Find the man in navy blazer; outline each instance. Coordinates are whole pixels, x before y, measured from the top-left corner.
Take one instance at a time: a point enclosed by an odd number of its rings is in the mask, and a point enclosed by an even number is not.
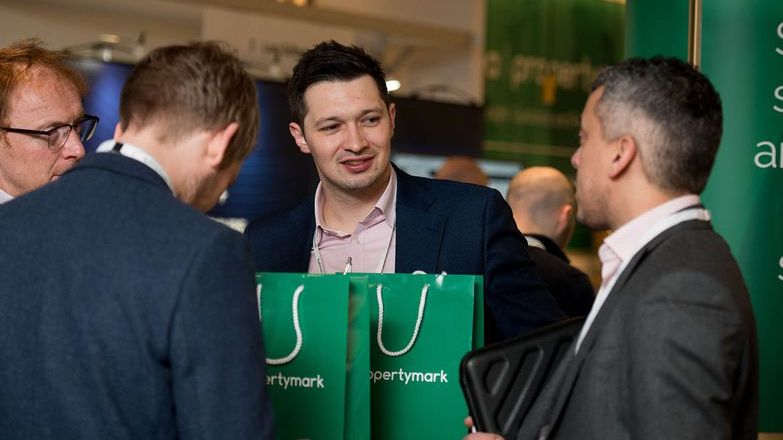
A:
[[[258,271],[329,273],[340,272],[350,264],[354,271],[410,273],[417,270],[433,273],[475,274],[484,276],[487,311],[487,342],[520,334],[561,319],[564,315],[538,278],[534,264],[527,255],[525,241],[516,228],[508,206],[497,191],[478,186],[410,176],[390,163],[391,141],[394,129],[395,105],[390,102],[381,65],[358,47],[350,47],[331,41],[318,44],[304,54],[294,69],[289,85],[289,104],[294,118],[288,127],[301,152],[312,155],[321,180],[314,196],[289,212],[269,216],[251,222],[246,232]]]
[[[631,59],[602,71],[596,80],[581,117],[580,146],[571,159],[577,170],[577,194],[580,221],[597,229],[613,229],[598,251],[602,262],[602,286],[578,338],[537,399],[525,419],[516,439],[757,439],[758,408],[758,358],[755,323],[745,282],[727,244],[713,229],[698,194],[705,188],[720,142],[723,117],[719,95],[706,77],[680,59],[658,57],[650,59]],[[496,434],[471,434],[470,440],[496,440]]]
[[[0,426],[0,439],[272,439],[271,408],[264,387],[264,357],[252,271],[243,237],[203,215],[233,180],[254,143],[259,119],[254,84],[236,57],[212,42],[155,49],[134,68],[123,89],[116,136],[57,181],[0,206]]]

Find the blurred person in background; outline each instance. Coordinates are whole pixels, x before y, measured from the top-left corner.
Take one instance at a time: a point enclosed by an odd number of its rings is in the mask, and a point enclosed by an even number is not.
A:
[[[489,179],[478,164],[475,159],[464,156],[452,156],[447,158],[436,172],[434,178],[438,179],[449,180],[485,186],[489,184]]]
[[[594,291],[587,275],[583,272],[571,265],[564,251],[574,232],[576,212],[575,190],[568,178],[557,169],[549,167],[531,167],[518,172],[512,179],[509,185],[507,196],[517,226],[524,235],[528,244],[528,251],[544,281],[562,309],[571,317],[588,315],[594,300]]]

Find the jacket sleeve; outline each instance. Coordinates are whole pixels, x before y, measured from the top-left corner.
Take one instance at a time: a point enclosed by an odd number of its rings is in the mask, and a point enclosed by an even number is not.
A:
[[[180,296],[172,319],[170,333],[170,357],[176,417],[181,439],[273,439],[273,428],[271,406],[265,390],[265,358],[254,283],[246,245],[240,236],[233,231],[221,230],[211,238],[195,253],[181,287]]]
[[[528,254],[526,241],[515,225],[509,206],[497,191],[492,191],[487,201],[484,214],[485,300],[494,317],[501,336],[507,338],[526,333],[543,326],[567,318],[540,279],[534,263]]]

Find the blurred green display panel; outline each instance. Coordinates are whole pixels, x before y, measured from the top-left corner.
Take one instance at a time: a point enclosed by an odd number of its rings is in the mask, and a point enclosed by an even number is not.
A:
[[[624,9],[622,5],[601,0],[487,0],[485,126],[484,156],[488,158],[519,161],[525,166],[538,165],[551,165],[573,175],[569,160],[578,143],[579,118],[593,79],[603,66],[619,61],[623,55]]]
[[[580,115],[594,78],[603,66],[619,61],[623,57],[624,5],[600,0],[487,0],[487,13],[485,67],[485,134],[483,156],[487,158],[519,162],[525,167],[545,165],[556,167],[571,177],[574,173],[569,159],[577,147]],[[592,244],[590,232],[579,226],[570,244],[572,248],[590,249]]]
[[[783,320],[779,318],[783,310],[783,142],[783,8],[781,0],[703,0],[701,69],[714,84],[721,95],[724,113],[724,133],[721,146],[703,200],[712,213],[714,227],[728,242],[740,266],[750,293],[757,322],[760,358],[760,413],[759,428],[761,432],[783,432]],[[688,2],[680,0],[628,0],[627,31],[628,56],[671,55],[686,59],[688,42]]]
[[[713,214],[715,228],[726,238],[739,262],[752,297],[757,323],[761,363],[760,404],[760,431],[765,432],[783,432],[783,323],[780,317],[783,309],[783,3],[779,0],[712,0],[704,4],[702,48],[702,70],[711,78],[722,97],[724,113],[724,134],[722,143],[704,199]]]

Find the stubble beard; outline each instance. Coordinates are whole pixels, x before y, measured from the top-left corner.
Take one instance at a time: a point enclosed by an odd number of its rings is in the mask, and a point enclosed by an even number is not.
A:
[[[595,185],[585,184],[579,185],[579,181],[577,187],[576,197],[578,209],[577,214],[577,221],[593,230],[604,230],[609,229],[607,215],[608,217],[608,205],[605,193],[603,189],[595,187]],[[584,189],[591,186],[591,191]]]
[[[331,186],[348,195],[359,197],[377,192],[381,188],[385,188],[387,182],[381,182],[387,170],[391,165],[387,162],[385,167],[379,170],[372,168],[366,171],[365,174],[357,178],[350,178],[354,176],[338,176],[338,179],[331,181]]]

